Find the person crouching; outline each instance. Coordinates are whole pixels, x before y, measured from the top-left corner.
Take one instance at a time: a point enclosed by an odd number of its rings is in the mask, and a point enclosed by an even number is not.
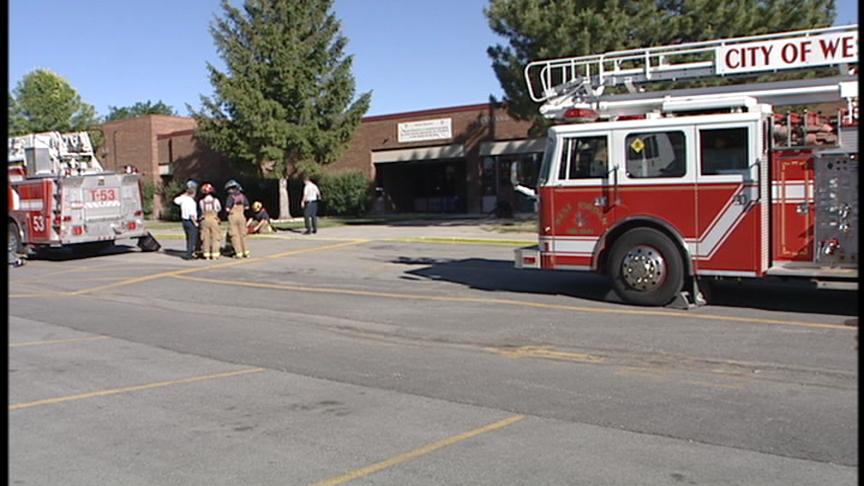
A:
[[[252,217],[247,220],[247,230],[248,234],[266,234],[273,233],[274,230],[270,222],[271,218],[261,202],[255,201],[252,205],[252,209],[253,213]]]

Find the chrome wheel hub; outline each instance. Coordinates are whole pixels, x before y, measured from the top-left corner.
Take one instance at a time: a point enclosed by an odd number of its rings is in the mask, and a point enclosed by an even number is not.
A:
[[[631,249],[625,256],[622,262],[621,274],[626,284],[631,288],[642,291],[652,291],[659,288],[665,278],[666,272],[666,264],[661,254],[655,249],[648,246],[640,245]]]

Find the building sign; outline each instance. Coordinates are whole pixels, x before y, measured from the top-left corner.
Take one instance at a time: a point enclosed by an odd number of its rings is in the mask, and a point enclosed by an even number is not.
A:
[[[854,32],[829,33],[815,36],[801,36],[795,38],[727,45],[715,48],[717,74],[732,74],[779,69],[799,68],[842,63],[858,63],[858,33]]]
[[[449,117],[445,119],[428,120],[417,122],[399,123],[397,127],[398,135],[398,142],[402,143],[423,141],[436,140],[446,140],[452,138],[452,121]]]

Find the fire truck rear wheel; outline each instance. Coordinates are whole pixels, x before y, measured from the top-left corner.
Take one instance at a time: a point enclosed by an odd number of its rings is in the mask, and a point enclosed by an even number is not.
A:
[[[661,306],[669,303],[682,288],[684,279],[683,261],[680,252],[671,240],[661,232],[650,228],[638,228],[626,232],[613,244],[609,258],[608,267],[614,289],[623,300],[631,304],[651,306]]]
[[[18,253],[20,254],[23,248],[21,242],[20,234],[18,226],[14,221],[10,220],[8,224],[9,235],[8,236],[8,253]]]

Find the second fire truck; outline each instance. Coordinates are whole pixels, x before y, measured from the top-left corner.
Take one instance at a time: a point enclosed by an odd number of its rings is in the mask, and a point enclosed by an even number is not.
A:
[[[524,70],[530,93],[545,116],[558,122],[550,129],[536,190],[539,206],[538,246],[515,251],[517,268],[595,271],[610,275],[615,291],[629,304],[662,306],[683,298],[691,305],[702,303],[698,284],[702,279],[779,277],[810,280],[821,287],[857,289],[858,227],[858,34],[857,25],[613,52],[600,55],[531,62]],[[740,79],[793,70],[812,70],[822,77],[789,81],[753,82],[666,91],[645,91],[653,83],[724,78]]]
[[[97,249],[113,245],[115,240],[137,239],[143,250],[152,250],[152,245],[145,244],[150,237],[144,226],[138,174],[106,172],[95,157],[88,134],[84,132],[63,134],[55,132],[9,137],[8,198],[9,210],[8,231],[9,254],[45,248]]]

